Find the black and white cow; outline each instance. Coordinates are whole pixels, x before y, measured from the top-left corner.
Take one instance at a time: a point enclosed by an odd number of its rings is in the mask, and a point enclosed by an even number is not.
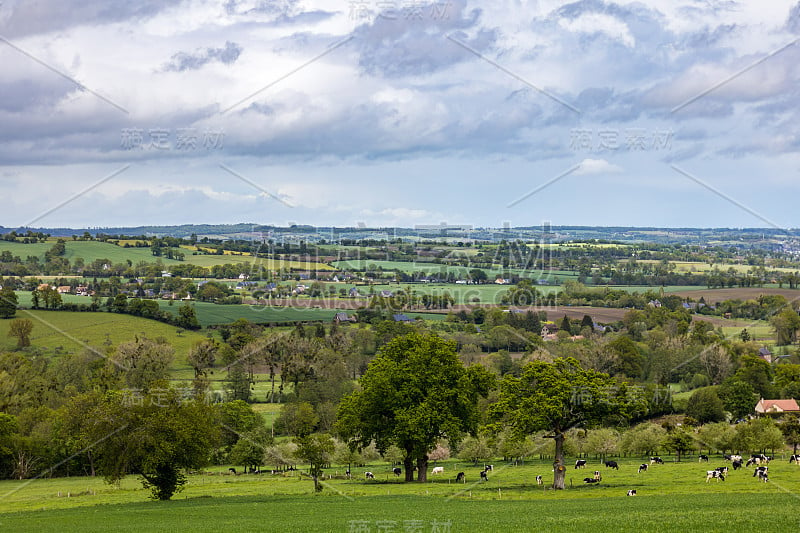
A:
[[[754,471],[753,477],[758,477],[760,481],[761,480],[765,482],[769,481],[768,480],[768,467],[764,466],[758,466]]]
[[[659,457],[650,457],[650,464],[664,464],[664,461]]]
[[[745,466],[748,467],[751,465],[755,465],[757,466],[761,463],[761,459],[758,457],[752,457],[747,460]]]
[[[234,475],[237,475],[237,472],[235,468],[230,468],[229,467],[228,472]]]
[[[542,484],[543,486],[543,480],[541,475],[537,475],[536,478],[537,485],[541,486]]]
[[[644,471],[647,471],[648,467],[649,466],[645,463],[644,463],[639,466],[637,473],[640,473]]]
[[[796,454],[798,455],[791,455],[789,461],[790,464],[794,462],[796,464],[800,465],[800,454]]]
[[[395,476],[400,476],[402,472],[401,468],[397,467],[396,467],[392,470]]]
[[[493,471],[493,465],[489,464],[490,465],[484,465],[484,471]]]
[[[586,484],[593,484],[598,483],[601,481],[599,479],[591,478],[587,477],[583,479],[583,482]]]
[[[605,461],[604,464],[607,468],[619,469],[618,463],[615,461]]]
[[[715,468],[715,470],[725,475],[727,475],[729,470],[727,466],[725,467],[719,467]]]
[[[743,459],[741,455],[732,455],[728,456],[731,461],[743,461]]]
[[[486,481],[488,481],[487,471],[485,470],[484,470],[480,472],[480,476],[481,480]]]
[[[366,473],[365,471],[365,479],[374,479],[374,474],[371,472],[367,471]]]
[[[637,493],[636,489],[631,489],[627,491],[627,496],[636,496],[637,494]]]
[[[739,470],[737,469],[742,468],[743,464],[741,460],[736,460],[732,462],[732,466],[734,470]]]
[[[709,457],[706,455],[702,454],[700,455],[699,456],[699,462],[707,462],[709,461]]]
[[[575,469],[582,468],[583,468],[586,466],[587,462],[586,460],[577,459],[575,465]]]
[[[715,479],[725,481],[725,475],[721,472],[717,470],[713,470],[711,471],[707,471],[707,475],[706,482],[710,481],[708,480]]]
[[[600,481],[602,478],[600,471],[594,471],[594,479],[598,481]]]
[[[465,483],[465,472],[459,472],[456,477],[456,482],[461,482]]]

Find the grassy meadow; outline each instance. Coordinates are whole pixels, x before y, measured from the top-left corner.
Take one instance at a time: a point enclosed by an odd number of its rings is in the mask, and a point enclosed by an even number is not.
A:
[[[557,492],[536,485],[535,475],[542,475],[546,480],[552,475],[549,460],[534,460],[523,466],[502,466],[496,463],[487,483],[478,481],[479,467],[453,460],[443,462],[445,474],[430,477],[428,484],[404,483],[391,474],[388,463],[377,463],[353,470],[353,479],[344,478],[344,466],[335,465],[325,472],[330,475],[321,494],[313,494],[312,481],[298,471],[277,475],[234,475],[227,473],[227,466],[210,468],[202,474],[191,474],[186,489],[169,502],[148,502],[148,494],[134,477],[125,478],[119,487],[105,485],[101,479],[84,477],[0,482],[0,527],[5,531],[200,531],[222,527],[227,531],[322,531],[347,532],[360,525],[359,531],[406,531],[413,524],[425,531],[503,532],[510,531],[743,531],[788,532],[800,528],[797,504],[800,493],[800,468],[783,459],[770,463],[770,483],[757,482],[749,468],[730,473],[726,481],[705,482],[705,471],[725,464],[717,455],[708,463],[698,463],[695,458],[653,466],[646,473],[636,474],[639,458],[620,459],[620,471],[607,469],[592,459],[586,469],[568,469],[566,490]],[[584,485],[581,480],[598,468],[604,477],[599,485]],[[457,471],[467,472],[467,484],[456,484],[453,480]],[[364,481],[365,470],[374,472],[376,480]],[[628,489],[637,489],[638,497],[626,497]]]

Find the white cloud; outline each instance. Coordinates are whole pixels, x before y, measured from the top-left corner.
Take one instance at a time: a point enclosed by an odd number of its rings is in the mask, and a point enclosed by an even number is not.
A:
[[[604,159],[591,159],[587,158],[579,163],[579,168],[575,171],[574,175],[584,175],[601,174],[618,173],[624,170],[620,167],[613,164]]]
[[[611,38],[619,41],[626,46],[631,47],[636,45],[635,40],[629,29],[625,23],[614,17],[608,15],[597,13],[589,13],[570,20],[563,19],[559,20],[559,24],[564,28],[570,31],[590,34],[601,33],[606,35]]]

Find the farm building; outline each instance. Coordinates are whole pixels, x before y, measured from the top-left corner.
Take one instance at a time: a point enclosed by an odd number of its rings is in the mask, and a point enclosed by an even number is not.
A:
[[[356,318],[355,317],[351,317],[345,312],[337,312],[334,317],[333,321],[338,323],[347,322],[355,322]]]
[[[795,399],[782,399],[766,400],[761,398],[755,407],[756,413],[765,414],[775,414],[789,412],[800,412],[800,408]]]

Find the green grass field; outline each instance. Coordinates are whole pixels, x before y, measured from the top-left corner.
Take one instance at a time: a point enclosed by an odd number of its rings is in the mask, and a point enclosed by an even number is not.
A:
[[[90,313],[91,312],[39,311],[18,311],[17,318],[27,318],[32,320],[34,326],[31,338],[32,346],[51,350],[58,349],[65,353],[77,353],[83,350],[86,345],[103,348],[109,340],[113,346],[133,339],[135,335],[145,335],[151,338],[162,336],[168,339],[175,349],[175,370],[188,369],[186,354],[193,343],[204,338],[204,333],[187,331],[177,334],[177,328],[164,323],[133,316],[102,312]],[[8,337],[10,320],[0,320],[0,350],[10,350],[15,347],[16,339]]]
[[[149,248],[125,248],[113,244],[96,241],[73,241],[65,238],[65,246],[66,252],[64,256],[72,263],[78,257],[83,258],[86,264],[98,259],[107,259],[114,263],[123,263],[129,259],[135,264],[141,261],[150,262],[155,262],[157,258],[153,256]],[[0,241],[0,252],[7,250],[23,259],[30,255],[36,256],[43,260],[45,253],[53,246],[53,242],[30,244],[14,243],[6,241]],[[179,264],[178,261],[161,258],[164,266]]]
[[[65,256],[72,264],[77,257],[83,258],[86,265],[97,259],[107,259],[113,263],[123,263],[129,260],[135,265],[140,262],[155,263],[159,258],[166,267],[173,265],[184,263],[206,267],[210,267],[215,265],[244,263],[253,264],[255,269],[260,265],[267,269],[276,270],[283,268],[309,270],[334,270],[331,266],[321,263],[315,263],[291,261],[275,261],[253,258],[250,254],[236,255],[230,253],[223,255],[192,255],[193,248],[187,247],[182,247],[185,254],[185,261],[180,261],[154,257],[149,248],[124,247],[109,243],[96,241],[74,241],[65,238]],[[46,252],[51,249],[55,241],[49,241],[45,243],[26,244],[0,241],[0,252],[8,251],[24,260],[27,256],[36,256],[42,261]]]
[[[797,504],[800,492],[800,468],[778,459],[770,465],[770,483],[757,482],[749,468],[730,473],[726,481],[705,482],[705,471],[724,464],[717,456],[706,464],[689,457],[685,462],[652,466],[647,473],[636,474],[639,458],[620,459],[620,471],[607,469],[591,458],[587,469],[568,469],[567,490],[555,492],[536,485],[535,476],[552,477],[547,460],[515,467],[496,465],[487,482],[478,481],[479,467],[454,461],[444,462],[445,474],[431,477],[429,484],[403,483],[392,475],[388,463],[377,463],[353,470],[352,480],[342,477],[344,467],[336,464],[326,472],[342,478],[326,480],[323,493],[314,495],[310,479],[292,471],[285,476],[225,474],[227,467],[216,467],[203,474],[190,475],[188,487],[169,502],[147,502],[148,494],[133,476],[125,479],[119,488],[106,485],[100,479],[81,477],[0,482],[0,527],[4,531],[202,531],[224,528],[226,532],[245,531],[409,531],[404,527],[418,526],[414,531],[490,532],[525,531],[735,531],[794,532],[800,527]],[[597,468],[603,473],[603,481],[595,487],[580,482]],[[467,484],[453,483],[457,471],[467,472]],[[364,481],[364,470],[374,472],[376,480]],[[639,493],[634,499],[625,495],[632,487]]]
[[[363,271],[370,266],[380,267],[384,270],[399,270],[406,273],[423,272],[430,274],[435,274],[452,272],[461,277],[466,278],[468,274],[474,267],[451,266],[436,263],[422,262],[390,261],[377,260],[352,260],[348,261],[335,261],[331,264],[338,269],[354,271]],[[551,279],[554,274],[562,281],[569,278],[576,278],[578,273],[566,271],[545,272],[536,269],[502,268],[482,268],[492,282],[495,276],[507,273],[522,275],[526,277],[538,277]]]

